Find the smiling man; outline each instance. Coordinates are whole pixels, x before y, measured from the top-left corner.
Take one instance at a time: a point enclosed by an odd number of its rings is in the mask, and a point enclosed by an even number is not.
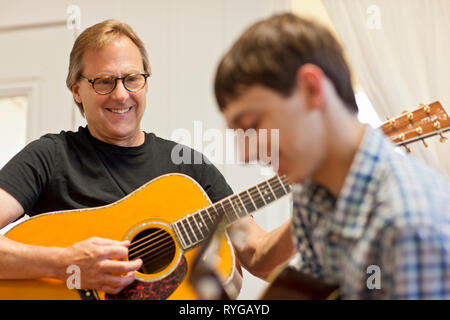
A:
[[[128,25],[114,20],[107,20],[86,29],[75,41],[70,57],[69,70],[66,82],[80,111],[87,119],[87,126],[79,128],[77,132],[63,131],[58,134],[48,134],[29,144],[0,171],[0,228],[15,220],[25,213],[32,216],[47,212],[103,206],[119,200],[158,176],[169,173],[182,173],[195,179],[204,189],[213,203],[233,193],[223,176],[212,164],[174,164],[171,160],[171,150],[177,144],[141,130],[141,121],[145,111],[148,82],[151,72],[147,53],[143,43]],[[14,242],[0,235],[0,279],[29,279],[47,277],[66,280],[68,276],[66,272],[68,266],[75,265],[80,268],[82,289],[98,289],[114,295],[134,281],[134,272],[142,266],[142,260],[127,261],[129,242],[98,238],[87,239],[65,248],[36,246]],[[258,227],[251,218],[244,225],[254,240],[239,244],[236,250],[242,264],[255,274],[262,276],[277,263],[289,257],[292,251],[281,253],[275,250],[275,255],[268,255],[263,268],[254,256],[252,247],[262,244],[260,238],[268,234]]]
[[[219,106],[230,128],[279,129],[279,174],[285,174],[294,187],[294,209],[292,223],[292,237],[302,258],[301,270],[340,287],[343,297],[350,299],[388,298],[409,299],[450,299],[450,184],[447,178],[427,168],[410,157],[401,155],[394,150],[394,146],[380,130],[375,130],[358,122],[356,115],[357,109],[349,72],[342,48],[328,30],[315,22],[289,14],[274,16],[254,24],[245,31],[220,61],[215,78],[215,93]],[[378,270],[379,286],[368,285],[373,268]]]
[[[73,68],[79,69],[77,63],[82,66],[82,70],[75,70],[68,75],[67,85],[72,91],[75,100],[89,125],[89,132],[97,139],[117,146],[138,146],[143,144],[145,139],[144,132],[140,130],[140,125],[146,106],[146,97],[148,89],[147,79],[150,75],[149,71],[148,58],[142,58],[140,50],[129,37],[124,36],[113,39],[102,39],[106,42],[103,46],[101,41],[96,41],[99,47],[86,50],[82,56],[82,61],[76,61],[78,57],[76,49],[72,53]],[[79,48],[85,48],[82,41],[92,41],[89,36],[89,30],[80,40]],[[74,82],[76,75],[78,79]]]

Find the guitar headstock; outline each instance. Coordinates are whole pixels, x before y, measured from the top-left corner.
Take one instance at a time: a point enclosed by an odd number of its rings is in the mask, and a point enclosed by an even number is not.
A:
[[[444,142],[448,139],[443,136],[444,132],[450,130],[450,118],[442,106],[439,102],[435,102],[428,105],[420,105],[419,108],[411,112],[407,111],[403,112],[401,116],[389,120],[384,123],[380,127],[391,140],[399,146],[405,146],[413,142],[421,140],[427,148],[427,145],[425,139],[438,134],[441,136],[440,142]]]

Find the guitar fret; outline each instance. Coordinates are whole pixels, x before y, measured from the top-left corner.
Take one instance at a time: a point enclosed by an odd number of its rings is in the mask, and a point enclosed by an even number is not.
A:
[[[239,218],[244,217],[247,215],[248,215],[248,213],[243,205],[242,200],[236,195],[234,195],[230,200],[231,203],[235,209]]]
[[[208,210],[205,210],[201,212],[204,212],[206,214],[206,218],[205,216],[204,218],[202,213],[202,218],[204,221],[208,229],[209,230],[213,225],[213,221],[210,216],[208,212],[206,211]]]
[[[289,193],[287,189],[286,189],[280,176],[277,175],[276,177],[277,177],[283,189],[285,190],[286,194]]]
[[[274,187],[273,190],[276,196],[277,197],[279,198],[283,196],[287,193],[281,183],[277,176],[276,176],[271,183],[273,182]]]
[[[267,202],[266,202],[262,193],[258,185],[257,184],[256,188],[260,195],[264,203],[264,205],[267,205]]]
[[[241,199],[243,199],[243,203],[245,208],[246,208],[247,213],[250,213],[255,211],[256,209],[256,207],[247,190],[245,190],[239,194]],[[247,200],[244,199],[247,198]]]
[[[217,213],[218,211],[219,217],[221,217],[225,216],[228,222],[229,223],[233,222],[231,221],[230,220],[227,214],[226,213],[225,209],[222,204],[222,202],[218,202],[215,207],[216,207],[216,208]]]
[[[282,177],[281,178],[281,179],[283,183],[283,185],[288,192],[289,193],[292,188],[292,187],[287,180],[288,179],[284,176]]]
[[[269,187],[267,183],[265,182],[263,182],[260,186],[260,191],[266,204],[268,204],[272,202],[276,199],[274,195],[268,187]]]
[[[198,228],[196,222],[195,224],[195,219],[191,216],[189,216],[188,219],[190,225],[194,232],[194,236],[196,237],[198,243],[199,242],[202,240],[203,240],[203,236],[201,236],[200,230]]]
[[[253,201],[254,201],[255,205],[256,208],[259,209],[265,206],[265,202],[262,197],[260,193],[256,187],[251,188],[255,190],[249,192],[251,196]]]
[[[231,199],[230,197],[229,201],[231,204],[233,211],[235,214],[237,218],[236,220],[240,218],[240,215],[239,215],[237,210],[236,209],[235,205],[234,205],[232,200]]]
[[[272,188],[272,187],[268,181],[266,181],[266,183],[268,186],[271,192],[274,197],[274,200],[278,198],[277,197],[275,194],[273,189]]]
[[[175,231],[178,236],[178,238],[180,241],[183,247],[186,248],[187,246],[187,245],[184,238],[178,225],[179,222],[173,224],[173,227]]]
[[[184,241],[186,245],[185,247],[187,248],[191,243],[190,239],[188,238],[187,231],[184,227],[183,222],[183,220],[182,220],[178,222],[179,224],[179,228],[181,231],[183,238]],[[180,227],[181,225],[181,229]]]
[[[192,228],[191,222],[189,220],[189,216],[185,217],[184,218],[184,219],[186,222],[191,232],[191,238],[195,239],[194,240],[193,242],[192,240],[192,244],[195,244],[198,240],[196,235],[195,234],[194,228]]]
[[[222,201],[222,204],[224,208],[226,214],[230,221],[231,222],[232,222],[240,218],[236,211],[235,211],[230,199],[226,199]],[[227,213],[231,213],[231,219],[230,217]]]
[[[214,205],[213,205],[209,208],[208,209],[209,217],[210,217],[213,223],[215,223],[216,220],[218,215],[219,215]]]
[[[255,211],[261,207],[262,206],[258,207],[256,204],[254,200],[252,195],[249,190],[246,190],[246,191],[248,195],[250,200],[254,207],[254,211]]]
[[[197,215],[199,218],[195,221],[198,222],[199,229],[200,229],[202,233],[204,238],[208,235],[208,232],[209,230],[202,216],[202,212],[199,212]],[[204,232],[205,230],[206,228],[206,232]]]
[[[186,233],[189,238],[190,245],[195,243],[195,241],[193,241],[193,230],[189,231],[190,227],[189,229],[189,223],[185,220],[187,219],[183,219],[182,221],[184,229],[186,230]]]

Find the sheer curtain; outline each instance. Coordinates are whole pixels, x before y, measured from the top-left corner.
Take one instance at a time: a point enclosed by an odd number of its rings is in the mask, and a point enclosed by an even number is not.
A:
[[[372,103],[375,109],[382,119],[395,117],[407,109],[411,111],[420,104],[440,101],[446,110],[450,113],[450,1],[443,0],[322,0],[345,48],[347,56],[357,77]],[[445,174],[450,175],[450,143],[442,144],[436,136],[427,140],[428,148],[419,142],[411,146],[414,155]]]

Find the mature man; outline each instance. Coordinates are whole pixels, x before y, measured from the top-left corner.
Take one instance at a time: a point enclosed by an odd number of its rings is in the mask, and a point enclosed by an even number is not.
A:
[[[117,201],[152,179],[166,173],[177,172],[186,174],[197,180],[214,203],[233,192],[217,169],[211,164],[174,164],[169,156],[175,143],[142,131],[140,125],[146,106],[147,82],[151,72],[147,54],[142,42],[128,25],[108,19],[85,30],[77,39],[71,52],[67,85],[88,125],[76,132],[64,131],[59,134],[48,134],[29,144],[0,171],[0,228],[15,220],[25,213],[32,215],[53,211],[101,206]],[[108,293],[117,293],[134,281],[134,272],[142,266],[142,259],[127,261],[129,242],[98,238],[90,238],[66,248],[37,246],[14,242],[0,235],[0,279],[27,279],[47,277],[65,280],[68,275],[65,271],[69,265],[77,265],[81,271],[81,287],[87,289],[99,289]],[[293,251],[273,250],[267,254],[263,253],[274,247],[281,228],[267,234],[250,218],[244,224],[248,234],[236,249],[241,263],[256,275],[264,276],[278,263],[289,258]],[[264,251],[258,248],[265,244]]]
[[[350,73],[340,46],[329,31],[319,24],[290,14],[282,14],[258,22],[245,31],[219,63],[215,81],[215,93],[221,110],[230,128],[279,129],[279,173],[287,175],[289,181],[296,184],[294,194],[293,237],[302,258],[301,269],[339,286],[344,298],[412,298],[450,298],[450,184],[448,179],[432,171],[408,156],[400,155],[382,132],[359,123],[355,115],[357,108],[351,84]],[[378,281],[368,281],[371,275],[378,277]]]

